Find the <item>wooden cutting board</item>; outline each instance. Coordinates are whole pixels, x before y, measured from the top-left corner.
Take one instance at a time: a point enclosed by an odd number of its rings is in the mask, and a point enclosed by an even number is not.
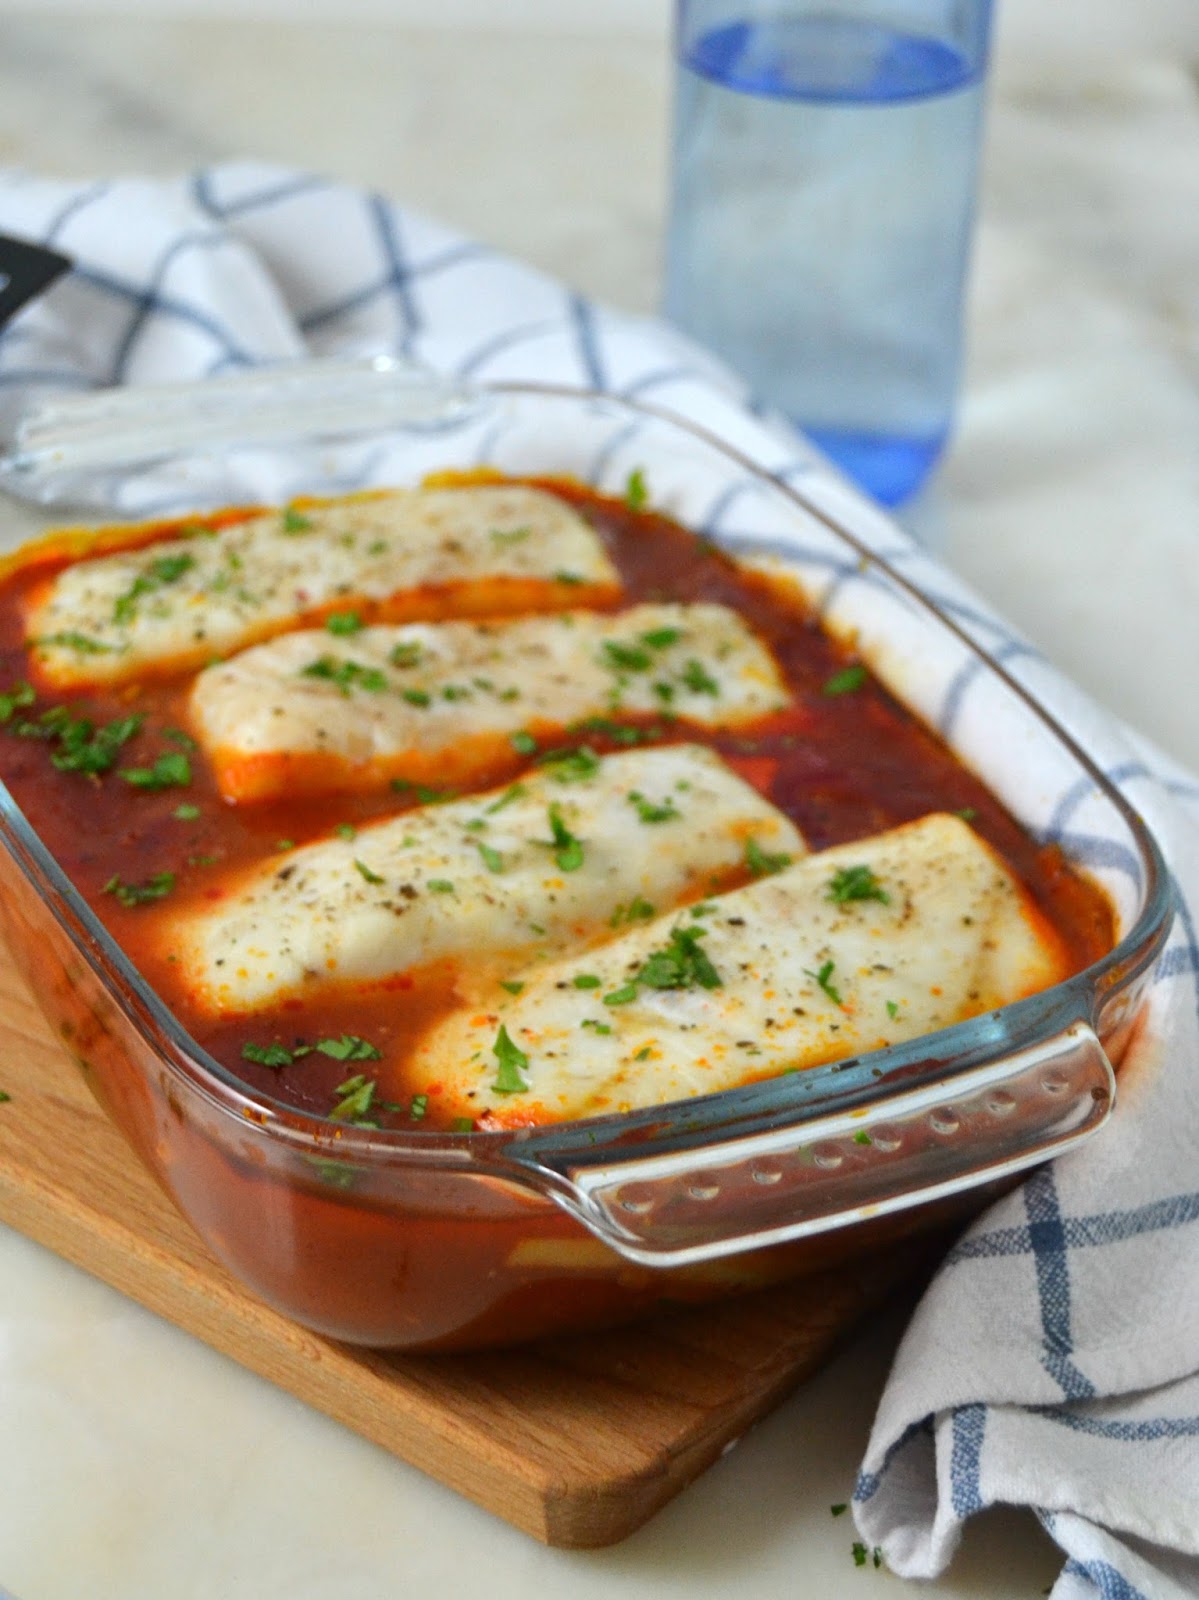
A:
[[[912,1257],[903,1253],[706,1308],[675,1313],[624,1330],[548,1341],[516,1351],[460,1356],[397,1356],[358,1350],[310,1333],[254,1299],[212,1257],[142,1168],[96,1104],[0,951],[0,1089],[12,1098],[0,1104],[0,1219],[541,1541],[561,1547],[595,1547],[624,1538],[704,1470],[726,1447],[826,1359],[840,1338],[912,1270]]]

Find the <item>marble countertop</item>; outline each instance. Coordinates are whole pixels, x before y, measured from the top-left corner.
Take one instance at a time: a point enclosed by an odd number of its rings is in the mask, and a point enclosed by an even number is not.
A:
[[[616,1549],[586,1554],[546,1551],[24,1240],[0,1229],[0,1583],[25,1600],[295,1600],[368,1600],[394,1593],[502,1600],[535,1591],[587,1600],[744,1595],[899,1593],[899,1579],[852,1566],[852,1529],[828,1508],[847,1497],[899,1321],[887,1317],[651,1523]],[[905,519],[1088,690],[1179,758],[1199,768],[1199,721],[1190,695],[1199,661],[1192,619],[1199,609],[1199,185],[1199,16],[1191,0],[1099,0],[1010,0],[1002,6],[960,432],[937,485]],[[655,307],[665,181],[668,67],[662,38],[611,31],[574,37],[334,23],[119,20],[0,11],[0,162],[65,175],[171,171],[242,153],[314,167],[384,189],[628,309]],[[952,1573],[929,1589],[946,1600],[1023,1600],[1051,1584],[1061,1560],[1031,1519],[1001,1510],[972,1523]]]

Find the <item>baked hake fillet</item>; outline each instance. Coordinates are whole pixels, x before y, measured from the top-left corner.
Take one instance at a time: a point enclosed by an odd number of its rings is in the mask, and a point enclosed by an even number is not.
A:
[[[360,830],[351,840],[332,839],[296,849],[227,886],[224,900],[180,911],[167,928],[178,971],[200,1007],[210,1012],[251,1012],[310,989],[319,982],[377,980],[436,962],[454,963],[461,990],[491,995],[514,970],[614,935],[613,931],[744,877],[763,858],[801,855],[805,846],[791,823],[703,746],[677,745],[600,757],[577,752],[502,790],[416,810]]]
[[[594,530],[567,503],[547,492],[521,486],[480,486],[368,494],[255,513],[212,533],[198,527],[195,533],[74,563],[57,574],[34,599],[26,626],[40,675],[52,685],[66,687],[124,681],[144,674],[192,668],[265,638],[337,613],[363,620],[495,615],[611,601],[619,596],[621,583]]]
[[[769,651],[735,612],[718,604],[641,605],[616,614],[587,611],[480,623],[457,622],[362,629],[347,637],[320,630],[291,633],[199,673],[189,702],[191,721],[226,798],[241,801],[285,794],[370,788],[393,778],[452,785],[470,782],[512,753],[512,738],[555,737],[566,724],[619,712],[666,713],[708,727],[740,725],[786,706],[790,696]]]
[[[849,1056],[924,1034],[1042,989],[1066,975],[1068,961],[1060,940],[996,855],[959,818],[936,814],[890,832],[811,855],[769,877],[637,927],[597,950],[512,974],[523,985],[516,995],[500,990],[486,1009],[462,1007],[424,1033],[408,1069],[412,1085],[439,1084],[447,1111],[497,1126],[560,1121],[671,1102]]]

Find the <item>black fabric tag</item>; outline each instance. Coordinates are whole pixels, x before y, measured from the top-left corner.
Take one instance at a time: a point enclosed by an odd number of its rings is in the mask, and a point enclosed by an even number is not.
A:
[[[5,326],[25,304],[40,294],[72,266],[70,258],[48,249],[11,236],[0,234],[0,327]]]

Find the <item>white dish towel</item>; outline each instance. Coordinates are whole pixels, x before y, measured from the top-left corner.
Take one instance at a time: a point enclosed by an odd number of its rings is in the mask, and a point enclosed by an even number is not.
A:
[[[1089,703],[871,505],[844,486],[792,432],[754,415],[729,373],[662,324],[602,310],[541,275],[380,198],[294,172],[241,162],[169,182],[126,180],[80,186],[0,173],[0,231],[58,247],[77,266],[0,335],[0,431],[33,396],[100,386],[188,379],[299,355],[402,353],[459,378],[553,380],[654,400],[704,424],[821,500],[961,615],[1054,710],[1145,815],[1171,862],[1184,904],[1124,1068],[1118,1112],[1102,1137],[1037,1174],[975,1223],[950,1253],[914,1317],[883,1395],[853,1500],[860,1533],[900,1575],[935,1576],[950,1562],[964,1520],[996,1501],[1031,1507],[1067,1555],[1053,1600],[1158,1600],[1199,1595],[1199,891],[1199,786]],[[1062,829],[1086,808],[1086,794],[1064,793],[1057,810]]]

